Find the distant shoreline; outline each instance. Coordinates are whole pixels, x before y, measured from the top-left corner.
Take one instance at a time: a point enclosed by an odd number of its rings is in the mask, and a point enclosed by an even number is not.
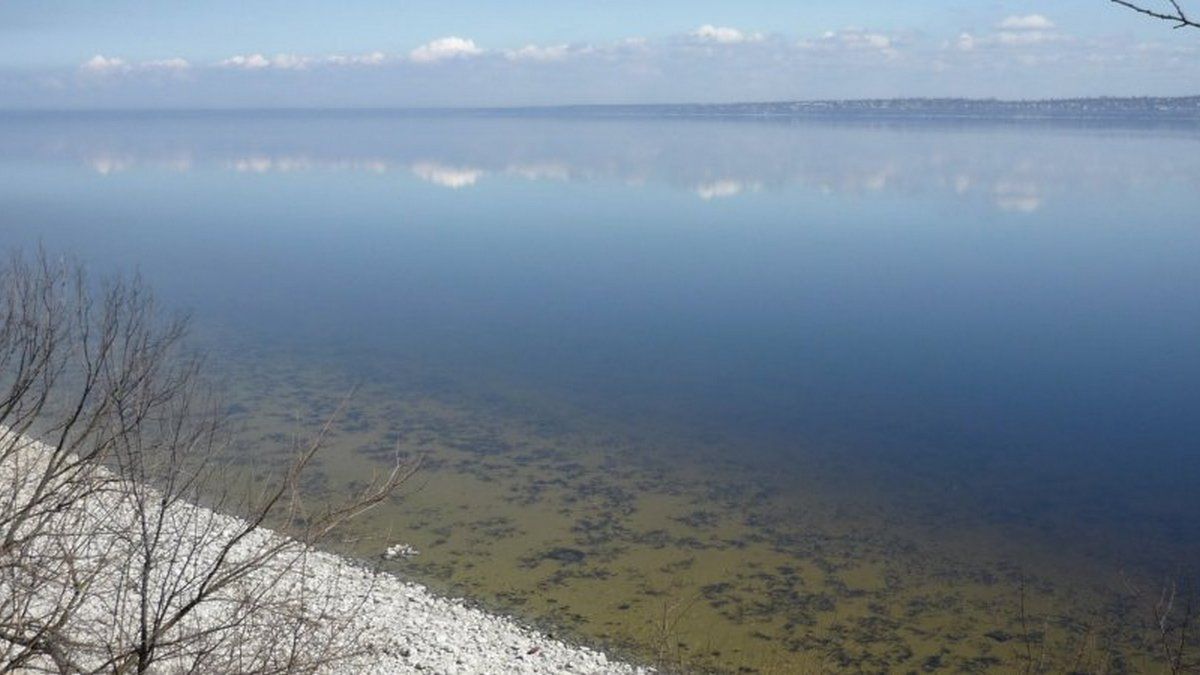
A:
[[[819,120],[969,120],[1032,122],[1057,121],[1200,121],[1200,95],[1184,97],[1108,97],[1019,100],[949,98],[915,98],[659,104],[590,104],[490,107],[369,107],[347,108],[330,107],[162,108],[112,108],[0,109],[0,117],[147,116],[171,117],[251,115],[302,116],[402,116],[580,118],[812,119]]]

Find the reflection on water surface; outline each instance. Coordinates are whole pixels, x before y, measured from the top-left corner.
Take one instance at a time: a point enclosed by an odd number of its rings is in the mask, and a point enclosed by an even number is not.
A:
[[[421,484],[364,523],[349,546],[369,557],[393,540],[412,541],[423,554],[392,566],[448,590],[652,659],[699,668],[785,672],[833,670],[1000,671],[1021,668],[1035,648],[1051,670],[1148,670],[1156,652],[1130,585],[1148,588],[1196,561],[1200,353],[1200,231],[1195,222],[1200,169],[1196,130],[971,124],[966,126],[400,117],[383,115],[199,115],[8,117],[0,122],[0,222],[10,241],[78,251],[96,266],[139,267],[173,305],[195,309],[197,332],[243,413],[248,453],[321,418],[354,382],[364,385],[321,468],[324,489],[340,490],[400,449],[429,456]]]

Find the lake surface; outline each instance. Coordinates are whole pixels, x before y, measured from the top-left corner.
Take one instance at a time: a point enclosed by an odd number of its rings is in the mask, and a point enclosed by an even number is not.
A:
[[[428,456],[419,484],[362,523],[350,548],[368,558],[393,541],[413,542],[423,554],[386,567],[634,656],[701,670],[785,672],[840,670],[1012,671],[1037,656],[1056,669],[1135,671],[1157,666],[1144,608],[1134,591],[1194,573],[1200,545],[1200,128],[1193,125],[970,123],[450,117],[376,113],[111,114],[0,116],[0,228],[6,244],[73,252],[98,271],[140,269],[168,305],[194,312],[196,339],[227,386],[251,456],[317,424],[352,386],[360,386],[313,488],[337,492],[400,451]]]

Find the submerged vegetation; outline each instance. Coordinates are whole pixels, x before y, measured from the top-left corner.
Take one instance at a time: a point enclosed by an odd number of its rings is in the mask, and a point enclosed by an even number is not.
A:
[[[440,388],[370,382],[354,405],[359,426],[334,432],[329,459],[320,466],[324,490],[336,491],[392,449],[428,458],[418,489],[362,520],[342,546],[361,555],[374,555],[373,536],[399,532],[422,551],[420,558],[389,563],[391,569],[442,589],[665,667],[688,672],[779,673],[860,670],[876,672],[1186,672],[1193,667],[1199,636],[1182,586],[1172,604],[1133,589],[1131,578],[1147,590],[1166,579],[1152,566],[1124,573],[1114,560],[1060,544],[1034,530],[977,522],[961,512],[932,517],[918,501],[907,506],[871,487],[866,471],[857,486],[831,457],[809,456],[771,478],[692,437],[684,440],[644,432],[551,404],[462,393],[439,378],[412,370],[411,382],[439,381]],[[343,375],[259,354],[230,374],[232,390],[239,392],[247,438],[269,438],[293,420],[325,416],[333,402],[326,393],[346,386]]]

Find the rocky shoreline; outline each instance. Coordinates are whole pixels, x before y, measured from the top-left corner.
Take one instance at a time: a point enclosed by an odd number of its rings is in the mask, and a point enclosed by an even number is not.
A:
[[[243,587],[269,590],[263,600],[285,606],[298,594],[305,597],[304,621],[314,621],[313,637],[340,656],[323,664],[319,672],[334,674],[416,674],[461,675],[490,673],[539,674],[557,673],[631,675],[651,674],[652,669],[609,659],[603,652],[560,640],[508,617],[492,614],[458,599],[442,597],[423,586],[349,558],[304,547],[297,543],[287,558],[253,570]],[[122,491],[97,491],[71,504],[64,514],[79,525],[71,531],[87,546],[111,547],[114,530],[124,537]],[[168,522],[181,523],[169,535],[182,542],[177,551],[197,545],[188,534],[199,523],[206,533],[238,530],[246,521],[190,503],[173,504]],[[113,568],[112,579],[101,579],[74,611],[73,621],[86,633],[94,626],[123,621],[110,598],[119,595],[121,569]],[[26,477],[37,473],[38,458],[49,456],[49,447],[22,437],[19,451],[0,464],[0,490],[25,490]],[[230,639],[238,650],[269,650],[287,627],[260,625],[238,627]],[[189,629],[201,632],[228,619],[226,598],[196,607],[188,619]],[[286,539],[272,530],[257,528],[240,545],[241,555]],[[195,558],[201,566],[218,554],[205,538]],[[77,658],[84,663],[95,655],[81,652]],[[5,580],[0,578],[0,593],[5,593]],[[8,431],[0,426],[0,439],[7,436]],[[416,553],[403,546],[401,553]]]
[[[346,594],[364,599],[362,609],[349,627],[361,637],[368,654],[331,668],[334,673],[434,673],[446,675],[476,673],[536,673],[641,674],[653,672],[646,668],[610,660],[603,652],[561,641],[506,617],[495,615],[467,605],[464,601],[441,597],[420,584],[402,580],[390,574],[370,570],[348,559],[332,554],[315,553],[309,571],[317,576],[336,580]]]

